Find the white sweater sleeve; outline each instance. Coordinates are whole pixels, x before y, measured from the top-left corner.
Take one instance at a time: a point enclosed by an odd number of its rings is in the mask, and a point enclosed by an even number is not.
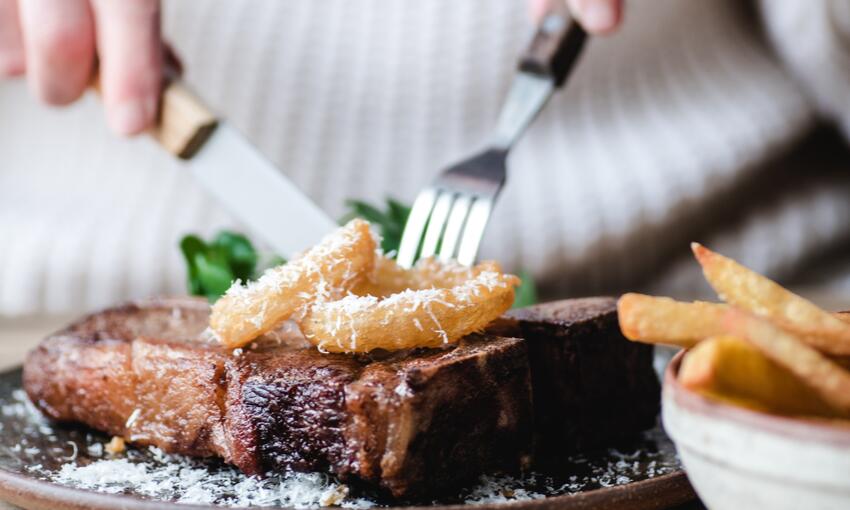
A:
[[[813,104],[821,114],[837,123],[846,136],[850,137],[850,3],[845,0],[759,0],[758,7],[768,38],[779,57],[811,99]]]

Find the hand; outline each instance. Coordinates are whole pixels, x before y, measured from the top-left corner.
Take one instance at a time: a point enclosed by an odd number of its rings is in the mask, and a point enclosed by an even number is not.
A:
[[[566,1],[571,12],[589,34],[602,35],[615,31],[620,25],[622,18],[623,0],[531,0],[532,11],[535,19],[539,18],[547,1]]]
[[[162,82],[163,47],[160,35],[160,0],[0,0],[0,76],[26,75],[30,87],[34,94],[49,104],[62,105],[70,103],[79,98],[91,82],[96,66],[99,70],[103,100],[109,124],[115,132],[126,135],[137,134],[152,125],[156,118],[159,94]]]

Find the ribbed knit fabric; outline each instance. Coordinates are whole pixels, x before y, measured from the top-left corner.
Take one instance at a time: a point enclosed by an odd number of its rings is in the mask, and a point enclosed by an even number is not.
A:
[[[754,15],[736,1],[629,1],[626,25],[616,36],[592,40],[571,82],[549,104],[510,157],[509,179],[485,239],[482,256],[501,260],[508,269],[531,269],[547,295],[576,295],[641,286],[692,290],[697,271],[681,276],[663,270],[687,249],[687,241],[708,232],[725,241],[717,245],[751,262],[764,250],[764,239],[753,233],[772,229],[782,238],[771,243],[773,260],[760,267],[772,271],[793,265],[848,231],[846,197],[836,189],[813,195],[780,196],[772,213],[735,220],[735,230],[713,222],[713,208],[739,183],[759,179],[769,188],[770,172],[758,171],[766,160],[810,130],[814,113],[801,88],[761,38]],[[180,0],[164,2],[165,33],[185,62],[187,81],[330,214],[341,215],[346,197],[378,201],[388,194],[409,202],[441,167],[480,148],[485,143],[510,82],[515,63],[532,30],[525,3],[520,0],[391,2],[370,0],[279,1]],[[176,245],[181,235],[192,230],[207,236],[219,228],[240,228],[177,164],[146,139],[118,140],[105,129],[100,105],[91,97],[62,112],[35,105],[20,82],[0,85],[0,314],[52,313],[96,308],[129,298],[184,291],[184,272]],[[832,221],[815,232],[805,226]]]
[[[850,3],[842,0],[785,0],[778,6],[768,0],[759,0],[767,35],[788,68],[814,102],[820,113],[835,120],[846,135],[850,135],[850,65]]]

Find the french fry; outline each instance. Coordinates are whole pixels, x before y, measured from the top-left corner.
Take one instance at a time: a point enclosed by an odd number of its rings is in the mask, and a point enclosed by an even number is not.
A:
[[[703,339],[724,334],[719,320],[729,305],[721,303],[713,303],[700,301],[692,302],[680,302],[667,297],[658,297],[635,293],[626,293],[618,300],[618,313],[621,330],[627,339],[649,343],[659,343],[689,348],[694,346]],[[850,312],[836,312],[834,316],[844,322],[850,323]]]
[[[691,247],[704,272],[705,277],[721,298],[728,303],[770,320],[784,329],[802,338],[806,343],[822,352],[838,355],[850,355],[850,323],[818,307],[809,301],[789,291],[778,284],[732,260],[714,252],[697,243],[692,243]]]
[[[691,348],[703,339],[723,334],[724,331],[721,324],[722,317],[727,308],[724,304],[701,302],[681,302],[665,297],[656,297],[628,292],[618,299],[618,315],[621,331],[627,339],[649,343],[659,343]]]
[[[729,334],[743,338],[778,365],[786,369],[812,390],[834,411],[837,416],[850,417],[850,373],[824,355],[804,343],[801,339],[764,319],[737,309],[729,308],[724,315],[723,325]]]
[[[687,353],[683,360],[679,373],[679,379],[682,385],[693,391],[734,405],[776,414],[830,417],[836,417],[835,411],[821,399],[817,393],[799,380],[788,370],[778,365],[745,340],[732,336],[717,336],[701,342]]]

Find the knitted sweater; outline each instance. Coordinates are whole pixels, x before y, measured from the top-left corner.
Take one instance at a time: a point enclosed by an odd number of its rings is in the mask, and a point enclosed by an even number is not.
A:
[[[850,125],[848,71],[831,68],[844,56],[839,27],[827,14],[833,2],[805,0],[767,2],[769,44],[754,8],[736,1],[632,0],[623,29],[612,37],[593,38],[568,86],[556,95],[510,156],[508,182],[488,229],[481,256],[501,260],[507,269],[530,269],[548,297],[644,288],[686,295],[702,291],[696,266],[682,262],[690,240],[700,240],[773,275],[785,276],[814,254],[831,249],[850,233],[847,179],[773,190],[776,172],[806,181],[812,172],[797,172],[807,161],[780,173],[769,164],[809,132],[818,109]],[[332,216],[342,215],[347,197],[376,201],[388,195],[409,202],[440,168],[480,148],[488,136],[511,80],[516,59],[533,29],[522,0],[430,0],[416,3],[372,0],[279,1],[182,0],[164,3],[164,31],[186,65],[186,81]],[[176,243],[188,231],[209,235],[222,228],[243,229],[170,158],[146,138],[121,140],[107,132],[100,105],[91,96],[60,112],[34,103],[21,82],[0,83],[0,315],[55,313],[97,308],[130,298],[185,291],[185,274]],[[782,46],[783,34],[792,34],[801,47]],[[754,208],[749,197],[771,195]],[[297,219],[280,218],[281,229]]]

